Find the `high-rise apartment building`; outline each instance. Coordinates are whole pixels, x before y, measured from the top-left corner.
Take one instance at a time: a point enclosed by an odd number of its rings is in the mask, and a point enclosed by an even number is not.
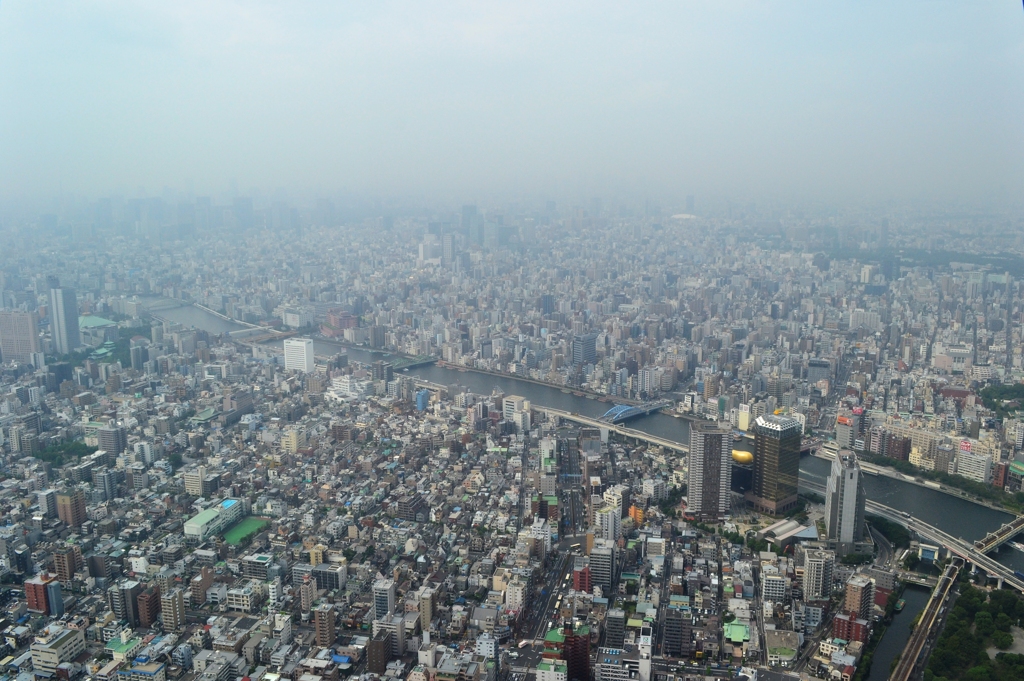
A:
[[[124,427],[108,424],[97,429],[97,435],[99,448],[107,452],[109,457],[117,457],[127,450],[127,439],[126,430]]]
[[[336,613],[334,605],[329,603],[322,603],[313,610],[316,644],[322,648],[327,648],[334,644],[336,636]]]
[[[828,539],[840,557],[855,550],[854,543],[862,541],[864,533],[864,518],[866,498],[860,467],[856,455],[850,450],[840,450],[833,461],[830,475],[827,484],[825,504],[825,520]]]
[[[831,597],[832,591],[833,574],[835,562],[835,553],[827,550],[816,549],[805,552],[804,559],[803,591],[805,601],[827,601]]]
[[[621,514],[618,508],[611,504],[605,504],[598,509],[595,513],[595,525],[598,530],[597,535],[602,539],[614,541],[618,540],[621,536]]]
[[[32,362],[33,354],[41,352],[36,316],[34,312],[6,311],[0,311],[0,360],[5,361],[13,361],[27,364]]]
[[[57,494],[55,490],[51,489],[46,489],[37,493],[40,513],[47,518],[57,517]]]
[[[138,597],[143,591],[143,586],[139,581],[125,579],[109,587],[107,591],[108,606],[118,619],[127,622],[131,628],[139,626]]]
[[[161,594],[161,617],[165,631],[171,632],[185,626],[185,591],[181,588],[175,588]]]
[[[57,353],[63,355],[69,354],[81,346],[81,338],[78,317],[78,308],[76,292],[73,288],[61,287],[55,278],[51,278],[50,299],[50,316],[52,340]]]
[[[74,527],[80,527],[86,521],[86,505],[84,493],[78,489],[63,493],[57,494],[57,510],[59,519],[68,525]]]
[[[690,443],[688,481],[688,510],[701,519],[717,519],[722,517],[730,510],[732,470],[732,433],[730,428],[705,421],[699,421],[692,424],[690,431]]]
[[[63,583],[68,584],[73,580],[75,574],[79,567],[77,554],[80,554],[75,547],[66,546],[54,551],[54,565],[58,580]]]
[[[874,583],[867,575],[857,574],[849,578],[846,584],[843,612],[854,614],[861,619],[870,620],[872,614],[874,602]]]
[[[376,581],[373,586],[373,599],[374,611],[373,618],[376,620],[393,614],[395,609],[397,592],[394,580],[386,579]]]
[[[138,615],[139,625],[144,628],[149,628],[156,622],[161,610],[161,599],[158,587],[154,585],[146,588],[136,597],[136,608]]]
[[[785,513],[797,504],[798,494],[799,463],[802,429],[800,421],[790,417],[774,415],[758,416],[753,428],[755,439],[754,466],[752,488],[747,494],[747,499],[760,511],[771,514]]]
[[[293,338],[284,340],[284,348],[285,370],[294,370],[306,373],[312,373],[314,369],[314,348],[312,339],[306,338]]]
[[[23,584],[27,606],[27,610],[45,615],[50,613],[50,609],[48,605],[47,590],[46,588],[49,583],[55,581],[55,576],[44,573],[25,580]]]

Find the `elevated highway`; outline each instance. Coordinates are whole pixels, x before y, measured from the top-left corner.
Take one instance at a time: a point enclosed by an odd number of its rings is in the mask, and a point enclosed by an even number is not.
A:
[[[905,513],[868,499],[866,503],[866,511],[886,518],[903,526],[929,541],[943,547],[973,565],[975,569],[984,571],[986,575],[997,580],[1000,588],[1006,585],[1024,594],[1024,581],[1017,577],[1012,569],[1000,563],[979,550],[971,543],[951,535]],[[823,494],[825,490],[823,485],[801,480],[801,485],[807,489]]]

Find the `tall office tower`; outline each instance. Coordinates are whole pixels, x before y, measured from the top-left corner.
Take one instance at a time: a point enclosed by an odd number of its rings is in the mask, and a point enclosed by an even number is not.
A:
[[[616,575],[616,547],[614,542],[596,538],[590,554],[590,561],[591,579],[594,586],[600,586],[605,594],[612,588]]]
[[[386,579],[378,580],[373,584],[373,600],[374,610],[373,619],[377,620],[390,615],[394,612],[396,601],[396,585],[394,580]]]
[[[184,590],[180,588],[174,588],[167,592],[161,594],[161,617],[165,631],[172,632],[184,626],[186,622],[185,617],[185,605]]]
[[[454,261],[456,253],[456,249],[455,238],[453,234],[447,233],[442,236],[442,262],[446,265],[451,265]]]
[[[57,516],[57,494],[55,490],[51,489],[46,489],[37,493],[37,498],[40,509],[40,513],[46,517],[51,518]]]
[[[107,452],[110,457],[117,457],[127,450],[127,437],[125,428],[119,426],[107,425],[97,429],[97,435],[99,448]]]
[[[682,610],[675,608],[668,608],[665,615],[662,648],[662,654],[666,656],[685,658],[689,657],[693,649],[692,638],[692,621]]]
[[[26,364],[32,362],[32,355],[41,351],[35,312],[0,311],[0,358],[4,361],[14,361]]]
[[[605,647],[620,649],[624,646],[626,623],[626,616],[625,611],[619,608],[612,608],[607,611],[605,625]]]
[[[853,449],[854,445],[859,433],[860,415],[852,413],[845,413],[837,416],[835,427],[835,439],[841,449]]]
[[[771,514],[785,513],[797,504],[800,451],[802,428],[798,420],[787,416],[766,415],[758,417],[754,425],[755,446],[752,490],[747,493],[747,498],[758,510]]]
[[[78,320],[78,309],[76,293],[73,288],[61,287],[55,277],[50,277],[50,315],[52,339],[57,353],[63,355],[69,354],[81,346],[81,338]]]
[[[314,615],[315,637],[317,645],[322,648],[328,648],[335,642],[336,636],[336,612],[333,604],[327,603],[323,603],[314,608]]]
[[[825,519],[828,541],[840,557],[854,551],[854,545],[863,539],[864,531],[866,495],[861,478],[861,472],[856,455],[850,450],[841,450],[833,461],[827,485],[825,504]]]
[[[312,373],[314,369],[314,349],[312,339],[306,338],[293,338],[284,340],[284,348],[285,370],[294,370],[306,373]]]
[[[805,552],[804,557],[804,567],[803,588],[805,601],[827,601],[831,597],[832,591],[833,574],[835,562],[835,553],[831,551],[818,549]]]
[[[61,583],[55,579],[46,584],[46,592],[47,602],[49,609],[49,613],[51,617],[62,617],[65,613],[64,602]]]
[[[604,540],[615,541],[621,537],[621,514],[618,508],[611,504],[605,504],[595,512],[595,524],[598,530],[597,536]]]
[[[591,677],[590,668],[590,629],[586,626],[580,626],[574,629],[572,621],[566,623],[564,630],[563,653],[567,668],[567,681],[590,681]]]
[[[720,519],[730,510],[732,465],[732,433],[730,428],[705,421],[700,421],[692,424],[690,431],[690,444],[688,478],[688,509],[701,519]]]
[[[86,506],[84,493],[79,488],[68,492],[57,494],[57,509],[59,519],[68,525],[74,527],[80,527],[86,521]]]
[[[596,361],[596,341],[599,334],[593,333],[588,333],[575,336],[572,341],[572,365],[579,366],[586,364],[594,364]]]

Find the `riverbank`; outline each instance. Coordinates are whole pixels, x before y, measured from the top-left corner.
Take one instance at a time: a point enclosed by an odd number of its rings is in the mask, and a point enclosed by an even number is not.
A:
[[[894,469],[869,463],[859,458],[859,463],[862,469],[869,474],[884,476],[889,478],[935,491],[982,506],[998,511],[1016,515],[1016,511],[975,496],[962,490],[932,481],[921,480],[913,476],[904,474]],[[812,456],[831,462],[835,457],[824,448],[820,448],[812,453]]]
[[[523,376],[487,370],[449,363],[442,360],[437,360],[437,365],[442,368],[458,371],[465,371],[520,381],[550,388],[554,388],[574,395],[611,403],[613,401],[619,404],[639,405],[643,403],[638,401],[620,397],[615,397],[579,388],[570,388],[566,386]]]

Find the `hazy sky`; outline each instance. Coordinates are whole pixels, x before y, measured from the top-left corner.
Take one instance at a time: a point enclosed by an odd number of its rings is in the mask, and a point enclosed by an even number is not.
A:
[[[94,196],[144,187],[155,195],[165,186],[202,193],[223,191],[234,177],[241,188],[398,193],[457,197],[539,194],[792,197],[855,200],[935,198],[973,201],[990,197],[1016,198],[1024,180],[1024,14],[1019,0],[996,2],[867,2],[539,3],[157,2],[48,2],[0,0],[0,199],[74,192]]]

